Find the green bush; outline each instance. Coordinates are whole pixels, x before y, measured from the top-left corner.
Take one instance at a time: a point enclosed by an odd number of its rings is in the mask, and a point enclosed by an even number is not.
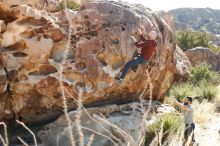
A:
[[[177,43],[180,48],[184,51],[200,46],[205,47],[209,47],[209,40],[207,34],[203,32],[187,31],[178,31],[176,34]]]
[[[215,85],[219,84],[219,77],[220,77],[218,73],[213,71],[211,71],[211,66],[209,65],[205,65],[205,64],[203,65],[199,65],[195,67],[192,68],[190,75],[190,82],[194,84],[195,85],[199,85],[201,81],[202,83],[203,81],[211,84]]]
[[[213,51],[213,52],[218,53],[220,52],[220,47],[212,45],[208,45],[210,46],[208,48]]]
[[[176,84],[172,86],[168,93],[168,96],[174,96],[179,100],[177,101],[182,101],[183,98],[187,96],[197,96],[198,91],[199,89],[198,87],[193,85],[194,84],[187,83],[184,83],[180,84]]]
[[[178,134],[179,134],[178,131],[182,131],[183,127],[183,116],[178,113],[172,112],[174,113],[169,113],[162,115],[157,116],[155,122],[151,125],[147,127],[147,131],[145,137],[146,139],[145,143],[148,144],[150,143],[152,139],[162,131],[163,131],[162,140],[163,143],[167,138],[168,136],[172,136]]]
[[[71,0],[67,1],[67,8],[69,9],[76,10],[80,8],[80,5],[74,0]],[[60,8],[61,10],[65,8],[65,5],[63,0],[60,4]]]
[[[183,98],[187,96],[197,97],[201,97],[203,99],[201,100],[213,101],[217,95],[217,88],[216,86],[211,84],[204,81],[203,81],[199,83],[201,84],[196,85],[188,83],[177,84],[172,87],[168,93],[169,96],[175,96],[180,101],[182,101]]]
[[[206,82],[201,82],[199,86],[200,90],[198,94],[197,92],[198,96],[199,96],[206,100],[210,102],[213,101],[214,101],[215,97],[216,97],[218,92],[217,87],[217,86],[211,84]]]
[[[208,101],[210,102],[214,100],[217,94],[215,89],[211,88],[207,88],[209,89],[204,89],[202,95],[203,93],[202,97]]]
[[[210,66],[202,65],[198,65],[200,66],[197,66],[193,68],[192,68],[190,76],[190,79],[192,83],[197,84],[201,82],[203,80],[209,81],[210,80],[212,75],[211,76]]]

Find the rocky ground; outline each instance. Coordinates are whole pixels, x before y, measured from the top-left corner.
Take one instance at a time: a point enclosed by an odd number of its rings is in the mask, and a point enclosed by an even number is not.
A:
[[[211,118],[208,123],[204,124],[197,124],[197,128],[195,132],[196,138],[196,142],[197,140],[200,144],[200,146],[209,146],[207,145],[214,146],[219,146],[220,144],[220,113],[214,113],[212,117]],[[219,85],[218,90],[219,92],[218,96],[220,96],[220,85]]]
[[[79,112],[80,111],[73,111],[68,113],[70,119],[73,123],[72,130],[76,143],[79,143],[81,137],[78,128],[80,128],[83,135],[84,142],[88,143],[90,137],[94,134],[93,145],[91,146],[105,146],[126,145],[130,143],[134,146],[138,144],[144,136],[145,130],[145,125],[154,122],[154,116],[175,111],[175,109],[171,106],[154,101],[152,102],[143,100],[142,102],[135,102],[127,104],[119,105],[110,105],[102,107],[90,108],[83,109]],[[38,145],[45,146],[53,146],[58,145],[71,146],[71,141],[68,137],[68,127],[65,116],[61,116],[55,121],[50,123],[45,126],[45,122],[43,125],[28,125],[29,128],[36,134],[37,140]],[[9,136],[10,144],[13,146],[19,146],[19,142],[16,137],[18,136],[22,137],[28,144],[33,145],[33,138],[23,127],[11,129],[10,126]]]
[[[214,146],[219,146],[220,144],[220,135],[218,131],[220,130],[220,125],[219,123],[220,119],[220,115],[219,113],[215,113],[212,118],[211,118],[209,123],[201,125],[197,124],[197,128],[195,132],[196,137],[196,141],[198,142],[200,146],[205,146],[209,145]]]

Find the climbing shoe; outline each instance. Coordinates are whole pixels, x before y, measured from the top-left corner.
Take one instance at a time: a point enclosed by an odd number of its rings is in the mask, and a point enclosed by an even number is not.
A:
[[[119,77],[115,77],[115,78],[119,84],[120,83],[124,80],[123,79]]]

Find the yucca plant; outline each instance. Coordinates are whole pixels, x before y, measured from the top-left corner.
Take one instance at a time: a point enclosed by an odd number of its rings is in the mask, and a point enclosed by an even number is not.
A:
[[[166,141],[168,137],[173,136],[179,134],[179,133],[177,132],[182,131],[183,127],[183,118],[180,114],[176,112],[171,112],[173,113],[167,113],[163,115],[157,116],[155,122],[147,128],[146,137],[145,146],[149,145],[150,144],[152,139],[158,135],[160,135],[157,137],[160,137],[162,143]],[[159,142],[159,139],[158,140]]]
[[[190,75],[190,82],[191,82],[196,85],[200,84],[200,82],[204,81],[208,83],[215,84],[215,85],[219,84],[219,77],[220,77],[218,73],[213,71],[212,72],[211,65],[203,64],[196,66],[192,68]]]
[[[67,3],[67,8],[72,10],[76,10],[80,8],[80,4],[79,4],[74,0],[68,0]],[[60,9],[62,9],[60,10],[65,9],[65,5],[63,0],[60,4]]]
[[[171,89],[169,90],[168,95],[169,96],[174,96],[179,100],[177,101],[182,101],[183,98],[187,96],[196,96],[199,89],[197,88],[199,87],[192,85],[194,84],[187,83],[183,83],[181,84],[177,84],[173,85]]]
[[[214,100],[217,95],[218,91],[216,86],[206,82],[201,82],[199,86],[200,90],[200,92],[198,93],[201,97],[209,102],[215,101]]]

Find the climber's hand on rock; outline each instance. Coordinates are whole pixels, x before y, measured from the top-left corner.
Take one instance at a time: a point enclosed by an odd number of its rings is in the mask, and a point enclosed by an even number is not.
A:
[[[138,28],[138,32],[140,35],[143,34],[140,28],[139,30]]]
[[[133,36],[131,36],[131,39],[135,42],[137,42],[136,38]]]

